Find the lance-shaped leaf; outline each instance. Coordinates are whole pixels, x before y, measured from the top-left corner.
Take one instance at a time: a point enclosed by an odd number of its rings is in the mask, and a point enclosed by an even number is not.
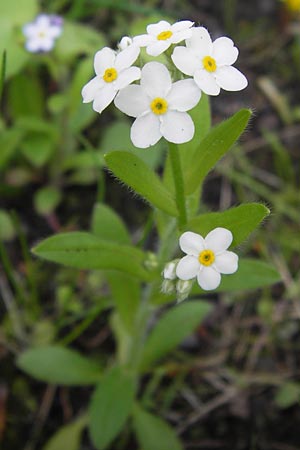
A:
[[[137,193],[156,207],[173,216],[177,216],[177,209],[174,199],[171,194],[163,184],[159,177],[150,169],[148,165],[135,155],[128,152],[115,151],[105,155],[105,160],[108,167],[116,177],[120,179]]]
[[[190,166],[186,169],[184,177],[186,194],[192,194],[203,181],[205,177],[218,161],[232,146],[244,130],[248,122],[251,115],[251,111],[246,109],[242,109],[229,119],[214,127],[204,138],[200,143],[193,155]]]
[[[48,346],[44,347],[39,347],[30,349],[24,352],[18,357],[17,362],[18,367],[28,374],[40,380],[48,383],[66,385],[86,385],[93,384],[99,381],[102,370],[99,364],[81,355],[75,351],[63,347],[55,346]]]
[[[141,365],[141,370],[147,370],[151,365],[164,356],[178,345],[182,340],[193,332],[193,331],[201,322],[211,309],[211,305],[202,301],[188,301],[171,309],[165,313],[155,326],[145,344]]]
[[[97,450],[105,449],[118,434],[124,425],[132,409],[135,395],[135,381],[133,377],[119,367],[114,367],[104,376],[95,391],[92,397],[90,407],[90,431],[92,439]]]
[[[145,280],[149,279],[150,275],[144,268],[143,265],[145,258],[145,254],[139,249],[129,246],[102,240],[90,233],[84,232],[71,232],[58,234],[46,239],[40,243],[32,250],[34,254],[49,261],[80,269],[98,269],[119,270]]]
[[[66,442],[68,446],[68,450],[80,450],[81,445],[80,443],[83,430],[86,426],[87,422],[87,415],[80,417],[73,422],[63,426],[52,436],[43,448],[43,450],[66,450]]]
[[[222,278],[220,286],[212,292],[222,292],[245,291],[269,286],[278,282],[281,281],[281,277],[277,270],[270,264],[263,261],[247,258],[239,259],[238,271],[230,275],[222,275]],[[203,291],[196,282],[192,290],[192,294],[203,293],[207,294],[207,291]]]
[[[134,429],[140,446],[143,450],[183,450],[183,447],[175,432],[168,423],[161,418],[154,415],[144,410],[140,407],[136,405],[134,409],[133,422]]]
[[[92,233],[101,239],[106,240],[117,242],[121,244],[130,244],[130,237],[125,225],[119,215],[112,209],[109,206],[102,203],[98,203],[94,206],[92,218],[91,229]]]
[[[238,245],[246,239],[270,213],[270,210],[265,205],[257,203],[248,203],[227,210],[223,212],[217,212],[204,214],[200,215],[195,218],[190,220],[186,227],[186,231],[192,231],[201,235],[204,237],[214,228],[221,227],[229,229],[233,235],[233,241],[231,247]]]

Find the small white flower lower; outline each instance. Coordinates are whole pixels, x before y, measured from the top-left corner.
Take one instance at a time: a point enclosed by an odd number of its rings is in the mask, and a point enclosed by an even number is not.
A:
[[[156,62],[149,62],[142,68],[140,85],[131,85],[119,92],[115,99],[115,105],[123,112],[128,115],[136,118],[131,129],[131,140],[136,147],[145,148],[155,144],[163,137],[168,141],[174,143],[182,143],[190,141],[194,134],[194,124],[190,116],[185,112],[196,106],[200,99],[201,92],[192,79],[182,80],[172,83],[171,77],[169,72],[163,64]]]
[[[219,227],[213,230],[207,235],[205,239],[200,235],[193,232],[186,232],[181,235],[179,242],[180,248],[186,255],[179,262],[176,268],[176,274],[179,279],[184,280],[190,280],[196,277],[199,285],[203,290],[212,290],[217,288],[221,281],[221,274],[231,274],[237,271],[238,267],[238,256],[234,253],[227,250],[231,243],[233,238],[232,233],[227,229]]]

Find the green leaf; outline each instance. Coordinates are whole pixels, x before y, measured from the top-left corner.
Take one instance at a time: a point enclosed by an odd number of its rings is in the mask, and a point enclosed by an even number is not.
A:
[[[59,137],[59,132],[57,126],[51,123],[46,122],[38,117],[32,116],[21,116],[16,122],[16,127],[20,129],[25,135],[21,143],[21,149],[26,158],[36,167],[40,167],[46,163],[55,150]]]
[[[204,138],[200,143],[197,149],[193,154],[190,166],[186,168],[184,177],[186,194],[192,194],[203,181],[205,177],[218,161],[232,146],[244,130],[248,122],[251,115],[251,110],[242,109],[229,119],[214,127]]]
[[[97,203],[94,207],[93,212],[91,229],[93,233],[101,239],[115,242],[123,244],[130,244],[130,237],[128,232],[122,220],[118,214],[108,206],[102,203]]]
[[[23,48],[23,42],[25,39],[22,35],[20,28],[26,23],[34,19],[38,9],[37,0],[13,0],[9,1],[0,1],[0,55],[2,55],[4,50],[7,52],[6,79],[8,79],[19,71],[30,58],[30,53]]]
[[[186,231],[192,231],[201,235],[204,237],[212,230],[217,227],[221,227],[229,229],[233,235],[233,241],[231,247],[238,245],[246,239],[270,213],[270,210],[265,205],[257,203],[248,203],[227,210],[223,212],[217,212],[204,214],[200,215],[195,218],[190,220],[186,227]]]
[[[87,416],[82,416],[73,422],[61,427],[50,439],[43,448],[43,450],[66,450],[66,444],[68,449],[69,450],[80,450],[80,445],[81,437],[83,430],[86,426],[87,422]]]
[[[82,356],[73,350],[57,346],[47,346],[34,348],[27,350],[20,355],[17,360],[18,367],[28,374],[36,378],[41,381],[54,384],[69,385],[87,385],[96,383],[100,379],[101,367],[95,362]]]
[[[27,159],[29,160],[32,165],[36,167],[40,167],[44,165],[50,158],[54,151],[54,147],[55,143],[49,139],[49,135],[45,134],[37,133],[30,133],[25,138],[21,145],[22,152]]]
[[[139,158],[131,153],[116,151],[105,155],[105,160],[109,169],[121,180],[156,207],[173,216],[177,216],[177,210],[174,199],[156,174]]]
[[[14,77],[13,77],[8,85],[9,107],[11,115],[15,118],[30,116],[42,116],[44,112],[45,104],[43,89],[39,79],[35,76],[27,76],[29,74],[21,73]]]
[[[277,392],[275,398],[275,402],[279,407],[283,409],[288,408],[293,405],[300,402],[300,384],[298,383],[291,382],[287,382],[280,386],[280,387]]]
[[[144,450],[183,450],[183,446],[176,435],[175,431],[162,419],[144,410],[138,406],[134,406],[133,425],[140,447]]]
[[[15,127],[5,130],[1,131],[0,140],[0,170],[6,167],[9,161],[17,152],[18,147],[23,137],[23,132]]]
[[[202,301],[189,301],[174,307],[165,313],[155,326],[145,344],[141,365],[141,370],[147,370],[154,363],[180,344],[184,338],[191,334],[196,327],[210,311],[211,307],[209,304]]]
[[[102,240],[90,233],[84,232],[71,232],[58,234],[46,239],[39,244],[32,250],[34,254],[44,259],[71,267],[88,270],[94,269],[118,270],[141,278],[147,280],[149,279],[149,273],[144,269],[143,265],[145,258],[145,254],[139,249],[125,245]]]
[[[166,141],[161,139],[158,143],[151,147],[151,151],[144,151],[134,146],[130,138],[130,132],[131,124],[127,119],[123,119],[113,123],[105,129],[101,143],[101,148],[104,153],[108,153],[112,151],[129,151],[133,153],[138,157],[144,161],[149,167],[153,169],[158,166],[161,161],[162,157],[162,152],[167,148]]]
[[[136,312],[140,303],[141,295],[140,283],[137,279],[126,274],[119,272],[108,272],[107,277],[112,295],[112,299],[117,309],[123,324],[128,332],[132,334],[134,331],[135,327]]]
[[[94,444],[98,450],[105,449],[119,433],[123,427],[132,409],[135,395],[135,380],[127,373],[119,367],[115,367],[105,374],[101,381],[98,385],[92,397],[90,407],[90,432]]]
[[[15,228],[12,220],[9,214],[4,210],[0,209],[0,240],[7,241],[8,241],[12,240],[15,236]]]
[[[53,212],[60,202],[61,200],[61,194],[59,190],[51,186],[47,186],[37,191],[34,196],[34,205],[37,212],[42,215],[47,215]]]
[[[222,280],[220,286],[212,292],[222,292],[245,291],[265,287],[281,281],[281,277],[275,268],[271,265],[265,262],[253,259],[244,258],[239,260],[239,266],[237,272],[231,275],[222,275]],[[200,291],[207,294],[207,291],[203,291],[196,282],[192,290],[192,294],[196,294]]]
[[[69,126],[73,133],[77,133],[87,127],[92,122],[97,119],[95,112],[91,106],[91,104],[83,104],[81,93],[82,88],[94,75],[93,65],[91,59],[92,58],[86,58],[79,62],[72,76],[71,84],[66,96],[64,98],[67,103],[67,110],[69,118]]]
[[[62,35],[57,40],[54,50],[56,56],[59,60],[64,62],[72,60],[76,55],[83,54],[88,54],[93,55],[94,53],[105,45],[105,40],[103,35],[91,27],[77,23],[65,20],[64,23]],[[93,66],[91,58],[91,68]]]

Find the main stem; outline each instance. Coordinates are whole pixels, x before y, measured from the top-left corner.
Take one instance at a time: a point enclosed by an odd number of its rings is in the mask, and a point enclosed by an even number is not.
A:
[[[175,188],[175,197],[176,203],[178,210],[179,215],[178,220],[178,226],[180,230],[186,225],[187,219],[186,205],[185,201],[184,188],[184,184],[182,171],[180,157],[178,148],[177,144],[169,143],[169,152],[172,169]]]

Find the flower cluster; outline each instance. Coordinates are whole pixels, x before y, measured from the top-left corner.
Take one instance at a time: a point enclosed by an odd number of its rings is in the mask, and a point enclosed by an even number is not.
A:
[[[199,285],[202,289],[207,291],[216,289],[220,285],[221,279],[221,274],[232,274],[238,270],[238,257],[234,252],[226,250],[232,244],[233,236],[231,231],[225,228],[218,227],[208,233],[205,239],[200,235],[189,231],[182,234],[179,240],[179,245],[182,251],[187,254],[183,258],[172,261],[167,264],[164,269],[163,274],[164,279],[162,287],[163,292],[168,294],[172,293],[176,290],[171,288],[174,284],[174,280],[178,280],[176,285],[177,297],[181,300],[187,297],[192,287],[190,281],[196,278]],[[179,291],[178,287],[184,290],[184,296]]]
[[[176,268],[176,274],[179,279],[184,280],[190,280],[196,277],[199,285],[204,290],[212,290],[217,288],[221,281],[221,274],[231,274],[237,271],[238,267],[238,256],[234,253],[227,250],[233,241],[233,236],[230,230],[219,227],[208,233],[205,239],[198,234],[189,231],[182,234],[179,241],[180,248],[186,255],[179,262]]]
[[[147,33],[131,38],[126,36],[122,38],[116,51],[106,47],[96,53],[94,61],[95,77],[82,88],[83,103],[93,102],[93,109],[100,113],[113,101],[116,107],[126,114],[135,118],[131,131],[131,140],[136,147],[147,148],[155,144],[163,137],[170,142],[178,144],[190,141],[194,135],[194,124],[188,112],[198,104],[202,91],[208,95],[218,95],[221,89],[229,91],[238,91],[247,87],[247,79],[239,70],[232,66],[238,58],[238,50],[231,39],[227,37],[221,37],[212,42],[208,31],[203,27],[195,27],[193,22],[185,20],[172,25],[163,19],[159,23],[147,25]],[[148,62],[143,67],[140,49],[144,47],[148,55],[155,57],[164,53],[168,66],[172,68],[173,80],[166,65],[155,61]],[[134,65],[139,58],[139,67]],[[176,45],[184,41],[184,45]]]
[[[49,52],[54,46],[55,40],[61,35],[62,31],[63,21],[60,16],[53,15],[39,14],[34,21],[23,26],[23,33],[26,38],[25,47],[28,51],[33,53],[42,52]]]

